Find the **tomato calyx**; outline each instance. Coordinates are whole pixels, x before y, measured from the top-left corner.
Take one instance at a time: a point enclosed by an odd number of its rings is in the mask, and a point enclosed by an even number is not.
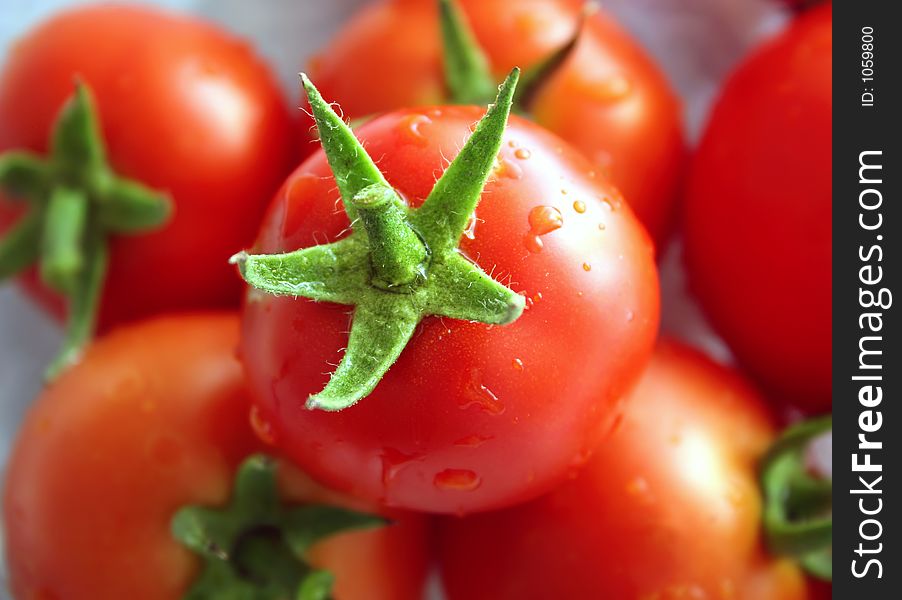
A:
[[[52,378],[77,359],[83,347],[93,334],[97,308],[107,266],[107,237],[114,234],[134,234],[158,228],[165,224],[171,214],[171,203],[167,197],[134,181],[117,176],[108,163],[91,92],[85,84],[76,81],[75,91],[59,113],[51,135],[49,156],[45,158],[25,151],[10,151],[0,156],[0,185],[13,199],[26,201],[29,205],[26,213],[0,242],[0,279],[11,277],[37,262],[42,283],[67,298],[69,306],[69,317],[62,349],[47,370],[47,377]]]
[[[232,497],[228,506],[217,508],[190,506],[180,509],[172,520],[172,532],[175,538],[203,559],[202,571],[184,598],[190,600],[212,598],[253,598],[257,600],[280,600],[284,598],[296,598],[300,600],[324,600],[331,597],[333,578],[329,572],[317,570],[306,562],[305,557],[311,546],[322,539],[346,531],[379,527],[388,524],[384,518],[326,505],[283,506],[278,497],[275,461],[263,455],[255,455],[245,460],[238,470]]]
[[[810,441],[832,430],[832,414],[796,424],[785,431],[769,450],[762,463],[761,482],[765,500],[763,519],[769,548],[775,554],[793,556],[813,576],[829,581],[832,577],[832,480],[813,476],[805,463],[805,454]]]
[[[355,306],[347,350],[325,388],[307,399],[307,408],[337,411],[351,406],[368,395],[401,354],[422,318],[431,315],[498,325],[512,323],[523,313],[525,298],[500,283],[459,253],[457,246],[480,199],[500,149],[520,71],[515,69],[501,86],[497,99],[419,209],[409,209],[389,184],[344,121],[332,110],[309,80],[303,78],[324,149],[352,225],[352,233],[339,241],[276,255],[251,255],[241,252],[233,258],[246,282],[264,292]]]
[[[438,0],[440,25],[442,40],[445,80],[451,102],[455,104],[475,104],[480,105],[490,102],[494,94],[495,86],[488,59],[480,46],[456,0]],[[590,2],[582,11],[573,35],[564,45],[525,71],[513,101],[513,110],[518,113],[528,113],[532,100],[540,89],[566,61],[576,47],[580,37],[586,17],[596,8]]]

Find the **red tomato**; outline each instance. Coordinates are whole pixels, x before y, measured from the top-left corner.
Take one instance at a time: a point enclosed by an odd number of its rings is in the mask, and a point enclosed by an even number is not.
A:
[[[46,153],[51,128],[64,101],[73,94],[73,79],[77,76],[93,90],[110,164],[118,174],[171,194],[176,213],[169,224],[157,232],[114,239],[100,317],[101,329],[124,321],[175,309],[238,306],[241,287],[227,258],[250,242],[271,195],[294,164],[291,116],[269,71],[246,44],[209,24],[145,7],[101,5],[74,9],[60,14],[36,28],[12,47],[0,77],[0,150],[23,149]],[[59,315],[63,308],[57,297],[31,279],[30,288]],[[9,223],[20,208],[0,201],[0,228]]]
[[[5,483],[4,526],[11,587],[16,598],[171,600],[182,596],[197,574],[200,561],[170,534],[170,522],[177,509],[190,503],[217,507],[228,501],[237,464],[260,447],[248,423],[248,404],[240,365],[234,355],[239,333],[238,319],[230,314],[167,317],[118,331],[89,349],[82,363],[71,369],[48,388],[27,416],[12,455]],[[425,526],[420,518],[396,515],[398,525],[375,530],[342,534],[315,547],[312,561],[336,574],[336,599],[419,600],[426,570]],[[292,501],[335,502],[360,508],[358,504],[320,488],[296,472],[282,477],[283,498]]]
[[[447,518],[440,524],[440,567],[450,600],[569,598],[573,600],[654,598],[664,600],[695,598],[758,600],[792,600],[806,598],[804,577],[792,563],[769,559],[762,552],[760,526],[761,505],[757,485],[757,462],[774,437],[771,422],[759,396],[741,378],[690,349],[671,343],[662,343],[636,389],[617,428],[577,477],[541,499],[508,510],[462,519]]]
[[[439,512],[469,512],[513,504],[547,491],[587,457],[612,420],[618,400],[638,374],[652,347],[658,323],[658,289],[651,242],[619,195],[587,161],[553,135],[524,120],[511,117],[493,176],[484,190],[472,231],[461,240],[461,251],[498,279],[529,298],[528,309],[516,322],[500,327],[428,316],[421,324],[404,351],[368,398],[335,414],[305,409],[307,396],[322,389],[348,340],[349,309],[344,306],[250,292],[245,309],[242,355],[257,406],[272,432],[270,440],[316,478],[340,490],[389,505]],[[356,132],[387,180],[414,207],[420,206],[484,112],[473,107],[434,107],[394,112],[369,122]],[[313,155],[288,179],[268,213],[254,252],[279,253],[337,240],[350,226],[324,153]]]
[[[681,125],[681,106],[663,75],[633,39],[600,10],[588,17],[577,48],[563,66],[541,87],[530,106],[531,118],[577,147],[620,188],[633,210],[658,243],[663,243],[670,227],[685,154]],[[446,98],[436,0],[398,0],[377,2],[360,11],[310,65],[311,76],[325,96],[340,103],[346,117],[357,118],[398,108],[443,102]],[[585,3],[581,0],[538,0],[518,3],[507,0],[458,0],[499,81],[515,66],[528,68],[565,45],[573,35]]]
[[[829,412],[831,407],[832,333],[832,8],[827,4],[801,16],[790,29],[755,53],[734,73],[716,104],[690,173],[685,220],[686,261],[692,286],[712,322],[745,367],[778,395],[810,412]]]

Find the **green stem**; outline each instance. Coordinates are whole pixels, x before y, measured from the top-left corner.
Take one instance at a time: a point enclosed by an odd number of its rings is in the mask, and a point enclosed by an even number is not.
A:
[[[455,0],[438,0],[444,56],[445,77],[452,102],[456,104],[483,104],[493,96],[495,87],[487,59],[479,45],[463,13]]]
[[[108,263],[108,252],[106,241],[101,238],[95,237],[89,239],[85,252],[85,264],[79,277],[69,295],[69,313],[62,346],[58,354],[45,371],[45,379],[51,381],[67,368],[78,361],[86,344],[93,336],[95,331],[97,310],[99,305]]]
[[[246,283],[269,293],[355,306],[346,352],[324,389],[307,397],[307,408],[334,411],[346,409],[370,394],[402,353],[422,319],[431,315],[491,324],[510,324],[523,314],[525,298],[490,277],[458,252],[458,243],[482,195],[500,148],[520,72],[514,69],[499,90],[498,97],[419,209],[407,209],[347,126],[307,80],[303,78],[325,152],[354,228],[352,234],[336,242],[274,255],[237,254],[233,259]]]
[[[352,203],[364,225],[368,235],[370,256],[374,274],[374,283],[383,289],[390,290],[402,287],[423,278],[427,252],[426,247],[407,222],[405,212],[400,208],[397,193],[390,187],[378,183],[366,188],[353,197]]]
[[[40,264],[40,273],[42,281],[50,288],[64,294],[70,294],[74,289],[81,273],[84,261],[82,246],[85,229],[87,225],[88,201],[84,195],[76,190],[59,185],[51,194],[48,204],[42,240],[42,254]]]
[[[823,558],[832,545],[832,517],[830,513],[832,486],[829,480],[816,480],[806,472],[805,452],[809,442],[832,429],[832,415],[801,423],[789,428],[772,447],[762,463],[761,480],[765,498],[763,520],[770,550],[776,554],[794,556],[815,575],[827,579],[832,575],[823,569],[826,562]]]

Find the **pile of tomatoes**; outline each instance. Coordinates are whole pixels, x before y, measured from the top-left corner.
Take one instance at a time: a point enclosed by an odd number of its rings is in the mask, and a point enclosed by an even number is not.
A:
[[[98,4],[56,14],[17,41],[0,73],[0,278],[17,278],[29,297],[65,324],[65,343],[21,428],[5,473],[2,526],[10,591],[17,599],[419,600],[433,575],[449,600],[607,599],[618,600],[797,600],[830,596],[830,476],[811,467],[806,444],[828,428],[831,409],[831,5],[811,6],[742,61],[721,90],[697,149],[684,140],[680,100],[652,60],[610,16],[577,0],[372,0],[309,65],[304,110],[291,110],[267,67],[246,44],[212,24],[146,7]],[[725,366],[658,331],[662,303],[656,262],[680,238],[690,289],[738,365]]]

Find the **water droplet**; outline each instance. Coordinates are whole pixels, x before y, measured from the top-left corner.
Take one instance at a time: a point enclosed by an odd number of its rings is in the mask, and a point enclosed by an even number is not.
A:
[[[602,198],[600,199],[603,205],[608,211],[612,212],[615,210],[614,206],[611,201],[607,198]]]
[[[493,436],[479,435],[474,434],[460,439],[454,442],[454,445],[458,446],[474,448],[478,447],[482,445],[493,438]]]
[[[522,371],[524,370],[524,366],[522,360],[518,358],[514,358],[512,362],[512,364],[515,370],[523,372]]]
[[[531,229],[531,233],[535,235],[545,235],[560,228],[563,224],[563,217],[561,213],[557,208],[550,206],[537,206],[532,209],[528,216],[528,221]]]
[[[382,483],[387,486],[399,473],[403,468],[416,461],[422,460],[423,456],[418,454],[406,454],[396,449],[385,447],[380,456],[382,464]]]
[[[522,168],[508,158],[504,158],[499,161],[495,169],[495,174],[497,177],[518,180],[522,178],[523,174]]]
[[[271,446],[276,444],[277,438],[275,430],[271,422],[265,418],[257,405],[253,405],[250,410],[249,418],[252,429],[258,438],[264,443]]]
[[[633,311],[628,311],[627,310],[626,317],[627,322],[631,322],[634,320],[635,316]]]
[[[523,240],[523,243],[527,250],[532,253],[538,253],[542,251],[544,247],[544,244],[540,237],[531,233],[527,233]]]
[[[430,118],[422,114],[410,114],[400,120],[398,126],[400,130],[408,140],[412,141],[422,146],[428,144],[428,139],[422,132],[421,127],[432,122]]]
[[[592,268],[590,264],[584,262],[582,266],[583,270],[587,272],[591,271],[591,267]]]
[[[493,392],[487,386],[480,384],[474,384],[467,388],[468,395],[462,399],[459,405],[461,409],[465,410],[475,406],[484,412],[493,415],[501,415],[505,410],[505,406]]]
[[[525,148],[518,148],[514,153],[515,157],[521,160],[528,160],[531,156],[531,151]]]
[[[463,491],[472,491],[478,488],[481,484],[481,478],[473,471],[465,469],[445,469],[435,475],[434,480],[435,487],[446,490]]]
[[[585,213],[587,208],[585,202],[578,200],[573,202],[573,208],[577,213],[581,214]]]
[[[535,292],[537,293],[533,295],[531,299],[534,305],[543,299],[543,294],[540,292]]]
[[[606,225],[603,223],[599,223],[598,225],[598,229],[601,231],[603,231],[606,229]]]
[[[567,194],[568,196],[568,190],[562,188],[561,190],[561,194],[566,196]]]

